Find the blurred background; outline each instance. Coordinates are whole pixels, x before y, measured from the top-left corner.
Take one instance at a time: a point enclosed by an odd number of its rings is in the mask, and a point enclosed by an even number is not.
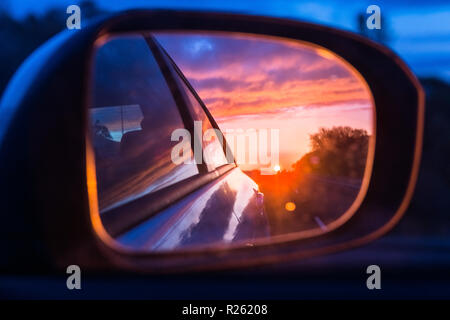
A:
[[[427,0],[356,1],[352,2],[336,1],[306,1],[288,0],[270,1],[230,0],[226,1],[212,0],[205,1],[179,0],[42,0],[38,1],[26,0],[1,0],[0,5],[0,39],[2,44],[0,52],[0,95],[2,94],[9,80],[16,70],[29,54],[49,38],[66,28],[67,6],[77,4],[81,9],[81,27],[91,19],[112,12],[134,8],[156,8],[212,10],[291,18],[317,23],[359,33],[389,47],[405,60],[419,79],[426,92],[426,123],[423,155],[419,180],[413,201],[407,213],[407,218],[403,219],[397,228],[397,232],[418,236],[424,235],[431,236],[434,241],[450,235],[450,120],[450,2],[446,0]],[[381,8],[381,30],[368,30],[365,25],[367,7],[374,4]]]

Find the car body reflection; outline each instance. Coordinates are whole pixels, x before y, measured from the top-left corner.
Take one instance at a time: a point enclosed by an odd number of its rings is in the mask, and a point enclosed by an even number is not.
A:
[[[135,249],[152,251],[165,250],[171,250],[195,246],[205,246],[225,244],[242,241],[249,244],[256,239],[270,236],[270,228],[263,209],[263,204],[257,191],[258,186],[246,175],[236,168],[221,178],[201,188],[179,202],[160,212],[135,228],[122,235],[117,239],[122,245],[129,246]]]

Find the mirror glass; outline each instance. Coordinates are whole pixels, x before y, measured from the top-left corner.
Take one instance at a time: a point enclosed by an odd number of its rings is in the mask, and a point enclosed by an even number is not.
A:
[[[163,251],[221,247],[233,245],[254,245],[263,242],[317,236],[339,227],[352,215],[363,197],[370,173],[374,143],[374,106],[372,96],[365,81],[353,67],[329,50],[309,43],[265,36],[222,32],[157,32],[153,33],[109,35],[97,41],[92,63],[89,109],[89,138],[94,157],[97,191],[94,196],[103,227],[110,236],[123,246],[142,251]]]

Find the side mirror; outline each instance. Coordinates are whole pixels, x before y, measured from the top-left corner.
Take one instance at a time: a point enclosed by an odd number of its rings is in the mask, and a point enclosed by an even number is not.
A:
[[[96,22],[78,31],[59,35],[37,50],[24,64],[10,83],[0,104],[0,201],[5,204],[1,213],[10,230],[0,235],[7,256],[2,267],[15,268],[26,259],[40,266],[64,267],[73,263],[90,269],[156,272],[240,267],[319,255],[362,245],[384,234],[400,220],[411,198],[418,172],[423,130],[424,95],[418,82],[403,62],[386,48],[351,33],[297,21],[231,14],[142,10],[122,13]]]

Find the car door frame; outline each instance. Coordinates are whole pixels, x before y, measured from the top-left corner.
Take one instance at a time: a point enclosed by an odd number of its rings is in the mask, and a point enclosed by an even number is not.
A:
[[[121,205],[112,207],[100,213],[103,226],[110,236],[115,238],[137,226],[141,223],[156,215],[164,209],[205,185],[221,177],[228,172],[236,167],[235,162],[220,166],[214,170],[209,171],[204,160],[196,165],[199,173],[188,178],[139,197]],[[178,112],[184,124],[184,128],[190,132],[191,136],[191,142],[190,146],[193,154],[194,139],[200,139],[196,142],[201,144],[202,136],[198,137],[194,131],[194,118],[186,100],[185,94],[175,78],[179,76],[179,80],[184,82],[197,101],[198,101],[214,129],[220,130],[218,126],[204,104],[183,74],[168,54],[157,42],[151,35],[143,33],[141,35],[146,42],[150,51],[158,64],[159,69],[164,78],[177,107]],[[222,150],[225,156],[226,144],[225,138],[222,142]],[[98,41],[103,45],[108,39],[103,38]],[[107,36],[114,39],[114,34]],[[202,157],[204,151],[202,147]]]

